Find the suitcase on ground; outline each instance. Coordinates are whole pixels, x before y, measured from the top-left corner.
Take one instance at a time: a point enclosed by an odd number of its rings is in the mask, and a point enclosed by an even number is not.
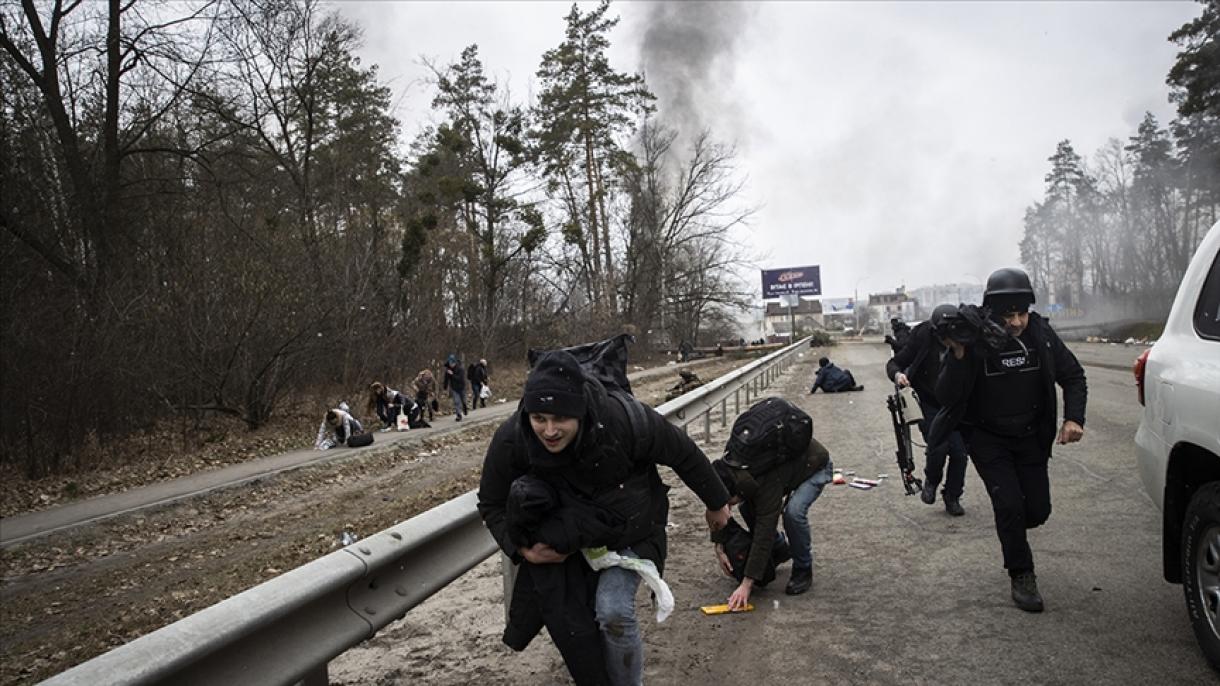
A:
[[[373,443],[374,438],[372,433],[364,433],[351,436],[347,441],[347,446],[353,448],[368,446]]]

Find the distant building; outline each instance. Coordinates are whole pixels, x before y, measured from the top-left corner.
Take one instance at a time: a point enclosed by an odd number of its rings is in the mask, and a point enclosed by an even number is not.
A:
[[[824,329],[822,302],[815,300],[800,299],[790,315],[788,305],[775,302],[767,302],[765,308],[763,329],[764,335],[769,339],[775,336],[790,337],[792,318],[795,318],[798,335],[817,329]]]
[[[916,314],[916,301],[901,287],[892,292],[869,294],[868,306],[872,312],[873,317],[877,322],[888,324],[889,320],[896,317],[906,321],[914,321]]]
[[[962,303],[973,304],[981,304],[984,288],[981,284],[961,283],[926,286],[911,290],[910,294],[917,302],[915,317],[919,319],[927,319],[935,307],[941,304],[948,304],[957,305]]]

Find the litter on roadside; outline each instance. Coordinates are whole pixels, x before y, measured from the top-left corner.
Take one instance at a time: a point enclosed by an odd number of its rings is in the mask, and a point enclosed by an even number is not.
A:
[[[863,490],[871,490],[874,486],[866,483],[862,483],[857,481],[850,482],[848,485],[855,488]]]

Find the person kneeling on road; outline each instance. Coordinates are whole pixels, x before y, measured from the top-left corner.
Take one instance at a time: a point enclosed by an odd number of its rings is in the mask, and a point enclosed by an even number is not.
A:
[[[862,391],[864,387],[856,384],[854,378],[849,370],[841,369],[831,362],[825,356],[819,359],[819,369],[816,374],[814,383],[809,394],[815,393],[820,387],[825,393],[833,393],[853,391]]]
[[[576,358],[564,351],[545,352],[527,378],[520,409],[496,431],[486,453],[478,494],[478,508],[484,522],[503,551],[517,564],[540,565],[564,564],[570,557],[541,542],[527,548],[515,542],[508,532],[507,505],[512,484],[527,472],[564,483],[576,495],[624,520],[623,536],[608,548],[623,556],[649,559],[663,572],[668,514],[668,488],[661,480],[655,465],[669,465],[707,506],[706,520],[713,531],[723,527],[729,519],[728,495],[706,457],[683,431],[635,399],[612,396],[601,382],[584,372]],[[635,571],[615,566],[596,572],[578,559],[575,570],[596,576],[593,607],[610,684],[642,684],[644,651],[634,604],[641,577]],[[564,654],[565,662],[591,658],[587,655]],[[562,603],[563,598],[539,597],[539,603]],[[556,640],[561,651],[568,641]]]

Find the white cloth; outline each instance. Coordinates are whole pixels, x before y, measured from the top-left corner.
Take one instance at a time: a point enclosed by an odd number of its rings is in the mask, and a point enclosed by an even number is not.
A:
[[[582,549],[581,551],[591,568],[597,571],[615,566],[638,573],[657,598],[656,619],[658,623],[665,621],[674,609],[675,601],[671,589],[661,577],[655,565],[651,560],[635,557],[627,557],[603,547]]]

